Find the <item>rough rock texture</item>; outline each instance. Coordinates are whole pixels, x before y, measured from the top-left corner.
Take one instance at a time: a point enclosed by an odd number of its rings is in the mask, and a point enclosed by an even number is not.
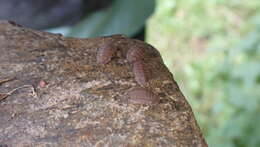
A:
[[[123,43],[117,39],[119,35],[88,39],[65,38],[58,34],[53,34],[24,28],[16,24],[5,21],[0,21],[0,117],[0,146],[107,146],[145,146],[149,147],[166,146],[196,146],[203,147],[207,146],[189,105],[180,91],[172,75],[164,65],[158,52],[150,46],[139,41],[123,37]],[[97,64],[97,53],[107,45],[118,48],[110,55],[111,60],[105,64]],[[135,64],[131,62],[136,56],[130,56],[136,48],[142,48],[143,52],[141,55],[145,57],[142,61],[143,65],[135,69]],[[138,83],[138,78],[146,77],[146,82]],[[106,53],[104,58],[109,56]],[[5,92],[9,94],[4,96]]]

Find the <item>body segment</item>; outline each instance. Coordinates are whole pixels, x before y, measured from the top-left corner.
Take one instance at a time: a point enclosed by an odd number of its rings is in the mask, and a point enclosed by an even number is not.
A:
[[[139,104],[144,104],[149,105],[158,104],[159,102],[159,97],[157,96],[152,92],[144,88],[135,88],[131,90],[128,92],[129,98],[130,96],[129,102]]]

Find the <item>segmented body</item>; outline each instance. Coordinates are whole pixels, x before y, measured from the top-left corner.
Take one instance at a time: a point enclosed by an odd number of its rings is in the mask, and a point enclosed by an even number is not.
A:
[[[138,61],[143,60],[144,56],[144,51],[140,48],[131,48],[127,53],[127,58],[128,62],[132,63]]]
[[[145,86],[152,77],[153,70],[152,72],[151,67],[148,66],[148,64],[145,64],[145,58],[150,59],[145,56],[147,56],[155,57],[153,56],[156,55],[153,50],[147,52],[145,47],[141,41],[137,40],[132,40],[128,39],[123,36],[119,35],[116,35],[110,38],[104,38],[109,40],[105,40],[103,45],[99,48],[97,55],[97,62],[100,64],[106,64],[110,62],[112,58],[115,54],[118,49],[120,49],[124,50],[124,48],[129,51],[126,52],[126,58],[128,62],[132,64],[132,69],[134,76],[135,80],[139,85],[144,86]],[[148,92],[147,91],[142,93],[147,95],[146,97],[148,97]],[[127,42],[131,42],[129,44],[125,43]],[[140,90],[137,92],[141,93]]]
[[[129,102],[139,104],[144,104],[149,105],[158,104],[160,100],[159,101],[159,97],[158,97],[152,92],[144,88],[136,88],[132,89],[132,90],[128,92],[129,98],[130,96]]]
[[[149,79],[149,73],[150,75],[148,68],[149,70],[149,68],[145,66],[144,62],[141,60],[139,61],[137,61],[133,63],[133,71],[135,78],[135,79],[138,84],[143,86],[143,85],[147,84],[147,83]]]
[[[106,64],[110,62],[113,56],[114,56],[120,45],[120,41],[125,39],[125,36],[120,34],[115,34],[117,35],[113,35],[108,37],[104,37],[104,41],[100,48],[98,49],[97,56],[97,62],[100,64]]]
[[[115,46],[113,41],[109,43],[104,45],[98,49],[97,56],[97,62],[100,64],[106,64],[111,61],[111,60],[117,49],[117,47]]]

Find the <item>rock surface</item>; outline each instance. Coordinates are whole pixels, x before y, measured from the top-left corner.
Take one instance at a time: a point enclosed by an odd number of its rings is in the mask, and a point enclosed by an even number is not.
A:
[[[149,45],[139,41],[123,37],[123,42],[117,41],[118,35],[88,39],[66,38],[58,34],[54,34],[28,29],[16,24],[5,21],[0,21],[0,117],[0,146],[107,146],[145,146],[149,147],[166,146],[194,146],[203,147],[207,146],[195,119],[191,109],[170,73],[163,63],[161,57],[155,49]],[[113,50],[108,63],[100,65],[97,61],[97,53],[108,44],[118,49]],[[137,56],[128,56],[133,53],[132,49],[142,48],[142,66],[138,66],[131,62]],[[147,78],[145,82],[141,83],[137,80],[143,77]]]

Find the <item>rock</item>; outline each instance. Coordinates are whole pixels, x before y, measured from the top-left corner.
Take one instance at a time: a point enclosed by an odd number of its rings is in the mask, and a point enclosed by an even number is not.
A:
[[[172,75],[163,63],[161,58],[157,51],[149,45],[142,42],[125,37],[123,42],[107,64],[98,64],[96,58],[99,49],[108,42],[113,41],[118,35],[95,38],[80,39],[74,38],[66,38],[61,35],[38,31],[22,27],[16,24],[5,21],[0,21],[0,93],[12,92],[4,99],[0,100],[0,146],[106,146],[178,146],[191,146],[206,147],[207,145],[193,115],[191,108],[175,82]],[[145,85],[139,85],[133,72],[133,64],[127,61],[126,53],[131,46],[144,47],[144,54],[142,60],[151,72],[149,79]],[[132,103],[128,94],[136,91],[140,93],[131,95],[145,97],[144,103],[139,99],[142,103]],[[156,103],[150,104],[149,98],[153,99],[157,98]]]

